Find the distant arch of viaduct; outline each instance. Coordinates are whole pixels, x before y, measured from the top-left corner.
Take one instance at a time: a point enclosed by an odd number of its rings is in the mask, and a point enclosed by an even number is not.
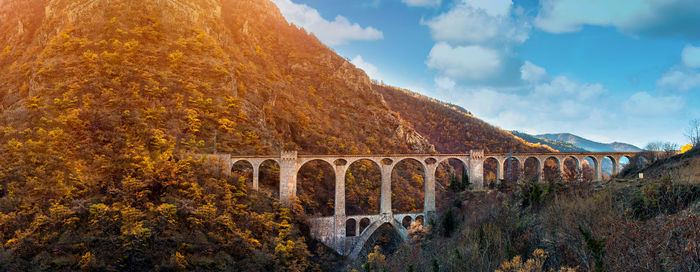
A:
[[[577,173],[581,173],[583,161],[589,158],[594,162],[594,180],[602,180],[602,172],[601,163],[605,157],[612,161],[614,175],[620,170],[620,160],[625,157],[631,160],[637,152],[545,153],[518,153],[510,154],[502,153],[484,154],[483,150],[473,150],[466,154],[409,154],[387,155],[298,155],[296,151],[284,151],[278,156],[233,156],[226,154],[203,154],[202,156],[218,160],[229,170],[238,162],[248,162],[253,168],[252,188],[258,191],[260,166],[267,161],[275,161],[280,167],[279,198],[286,205],[293,201],[297,191],[297,175],[302,166],[312,161],[322,161],[331,165],[335,172],[335,208],[333,216],[323,217],[311,217],[311,235],[341,254],[352,258],[357,257],[365,243],[381,225],[390,224],[403,240],[407,239],[407,226],[414,221],[426,221],[433,217],[436,210],[435,184],[436,180],[435,173],[441,162],[454,159],[462,163],[475,190],[481,190],[485,187],[483,169],[485,160],[495,160],[498,166],[496,172],[498,181],[503,179],[505,165],[508,160],[517,160],[521,166],[530,158],[536,159],[539,180],[543,181],[545,161],[552,158],[559,166],[559,171],[563,171],[564,160],[571,158],[575,161]],[[375,215],[361,215],[345,216],[345,178],[346,172],[352,163],[361,160],[369,160],[379,167],[381,175],[380,213]],[[423,166],[425,183],[424,208],[422,213],[394,214],[391,207],[391,175],[394,168],[398,163],[405,160],[415,160]]]

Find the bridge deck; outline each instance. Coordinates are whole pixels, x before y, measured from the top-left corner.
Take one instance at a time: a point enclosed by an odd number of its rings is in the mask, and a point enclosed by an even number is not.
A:
[[[356,154],[334,155],[323,155],[299,154],[297,158],[365,158],[372,157],[376,158],[381,157],[381,158],[390,157],[433,157],[431,156],[440,157],[468,157],[469,153],[459,154],[443,154],[439,153],[433,154],[425,154],[416,153],[412,154]],[[574,156],[593,155],[591,156],[614,155],[631,155],[640,153],[638,152],[544,152],[540,153],[530,152],[525,153],[485,153],[484,156],[509,156],[507,155],[516,156],[563,156],[567,155]],[[249,158],[266,159],[279,158],[279,154],[275,155],[231,155],[231,158]]]

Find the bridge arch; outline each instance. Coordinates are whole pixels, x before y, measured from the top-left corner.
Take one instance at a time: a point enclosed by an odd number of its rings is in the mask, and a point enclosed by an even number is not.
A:
[[[234,177],[238,176],[239,177],[243,177],[245,180],[245,185],[249,187],[253,188],[258,184],[254,184],[255,168],[252,162],[248,160],[240,159],[242,160],[237,160],[231,164],[231,170],[230,168],[231,173]]]
[[[363,234],[366,229],[370,226],[370,219],[367,217],[365,217],[360,220],[358,226],[359,224],[358,232],[359,234]]]
[[[270,195],[278,199],[280,195],[280,165],[278,160],[272,159],[266,159],[261,161],[257,170],[259,182],[258,190],[263,193]]]
[[[354,246],[349,255],[351,259],[357,258],[369,242],[374,242],[370,240],[374,237],[376,237],[377,230],[381,227],[392,230],[396,236],[401,242],[405,242],[407,238],[406,232],[401,223],[394,220],[387,222],[382,220],[378,220],[373,222],[359,235],[357,243]]]
[[[504,158],[503,165],[503,179],[508,182],[517,182],[521,176],[522,168],[520,159],[516,157],[511,157]]]
[[[425,193],[427,177],[426,174],[428,169],[424,163],[420,158],[406,157],[395,161],[391,171],[391,207],[393,213],[410,213],[423,211],[425,200]]]
[[[491,184],[491,183],[495,184],[499,182],[502,177],[502,168],[503,164],[499,158],[491,156],[492,157],[486,157],[483,162],[483,177],[486,184]]]
[[[408,229],[413,221],[414,220],[412,216],[408,215],[404,216],[401,222],[402,226],[407,229]]]
[[[538,157],[527,157],[523,162],[523,174],[525,179],[530,180],[537,180],[541,178],[540,175],[542,175],[541,171],[542,167],[542,163]]]
[[[353,218],[348,218],[350,219],[347,219],[345,224],[346,230],[346,237],[352,237],[357,236],[358,230],[358,225],[357,221]]]
[[[588,155],[590,156],[585,156],[583,159],[589,166],[592,170],[592,174],[590,180],[591,181],[597,181],[601,180],[602,173],[601,172],[601,163],[598,158],[594,156]],[[584,181],[589,181],[587,177],[587,175],[583,174],[581,175],[584,176]],[[584,165],[582,162],[582,172],[584,172]]]
[[[436,207],[441,207],[447,203],[447,198],[448,192],[457,192],[469,189],[465,183],[470,182],[470,178],[468,164],[464,162],[464,160],[454,157],[446,157],[440,159],[434,169],[432,174],[435,178],[435,195]]]
[[[618,175],[620,173],[627,168],[632,167],[634,166],[634,162],[632,156],[626,155],[621,155],[623,156],[619,156],[617,160],[618,167],[617,171]]]
[[[350,162],[344,177],[345,187],[345,215],[376,214],[380,213],[382,173],[380,164],[376,160],[364,159],[360,159]]]
[[[299,165],[297,172],[297,188],[296,195],[304,209],[305,213],[314,216],[333,216],[335,212],[334,210],[335,202],[335,181],[334,160],[310,159]]]
[[[602,156],[601,158],[600,156],[601,172],[601,179],[610,179],[616,173],[617,169],[616,164],[617,166],[616,159],[612,156]]]
[[[560,165],[560,171],[562,174],[562,179],[566,181],[575,181],[580,179],[581,171],[581,163],[577,157],[573,156],[567,156],[562,158]]]
[[[558,157],[554,156],[549,156],[544,159],[543,164],[544,162],[543,169],[543,174],[544,180],[549,182],[558,180],[561,178],[562,164],[562,159]]]

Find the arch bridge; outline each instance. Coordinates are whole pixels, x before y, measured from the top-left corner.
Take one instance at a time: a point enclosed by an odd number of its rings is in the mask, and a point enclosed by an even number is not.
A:
[[[453,159],[462,163],[474,190],[481,190],[485,187],[483,169],[485,160],[495,160],[497,164],[496,175],[498,180],[503,180],[505,164],[510,160],[516,160],[522,165],[529,159],[534,158],[537,163],[538,180],[543,182],[545,160],[554,159],[559,167],[559,171],[563,171],[564,160],[571,158],[575,161],[577,174],[582,172],[582,162],[590,158],[594,164],[594,180],[602,180],[601,161],[608,157],[613,163],[613,175],[620,171],[620,160],[625,157],[631,161],[636,152],[622,152],[562,153],[500,153],[484,154],[483,150],[473,150],[466,154],[406,154],[384,155],[300,155],[295,151],[284,151],[279,155],[234,156],[227,154],[202,154],[202,156],[220,161],[230,171],[236,162],[247,162],[253,167],[252,189],[259,190],[260,166],[267,161],[275,161],[280,167],[279,184],[279,199],[286,204],[293,203],[297,190],[297,175],[302,166],[312,161],[323,161],[334,167],[335,183],[334,215],[325,217],[311,217],[311,235],[344,256],[357,257],[365,243],[380,226],[388,223],[397,231],[402,239],[406,240],[409,224],[417,221],[425,224],[436,212],[435,197],[435,172],[440,163]],[[352,163],[361,160],[369,160],[379,167],[381,175],[380,213],[373,215],[358,215],[346,216],[345,211],[345,178],[346,172]],[[424,171],[425,188],[423,213],[393,214],[391,204],[391,173],[395,166],[403,160],[414,160],[420,163]]]

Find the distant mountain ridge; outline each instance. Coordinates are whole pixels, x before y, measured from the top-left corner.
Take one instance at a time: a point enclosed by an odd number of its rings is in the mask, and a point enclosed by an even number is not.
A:
[[[537,143],[548,146],[561,152],[587,152],[588,150],[582,148],[570,143],[563,141],[557,140],[553,140],[542,138],[529,134],[517,131],[509,131],[514,135],[521,138],[526,141],[532,143]]]
[[[569,143],[575,146],[591,152],[635,152],[643,150],[631,144],[617,142],[609,143],[602,143],[594,141],[575,135],[568,133],[557,133],[555,134],[545,134],[535,135],[535,137],[554,141],[559,141]]]

